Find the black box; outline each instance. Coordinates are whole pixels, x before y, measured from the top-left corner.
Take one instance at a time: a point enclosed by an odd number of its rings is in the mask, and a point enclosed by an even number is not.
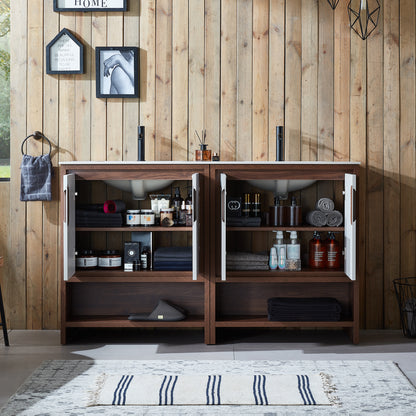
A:
[[[227,198],[226,213],[227,217],[237,217],[242,216],[242,198],[240,197],[227,196]]]
[[[140,261],[140,242],[137,242],[131,241],[129,242],[125,242],[124,245],[124,263],[132,263],[135,261]]]

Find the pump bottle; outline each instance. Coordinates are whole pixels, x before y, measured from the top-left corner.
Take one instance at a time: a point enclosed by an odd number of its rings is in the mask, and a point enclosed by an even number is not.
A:
[[[341,262],[341,250],[339,242],[335,239],[335,233],[333,232],[329,232],[328,235],[328,239],[326,243],[327,259],[327,267],[331,269],[336,269],[340,268]]]
[[[178,225],[179,223],[179,216],[183,199],[180,194],[180,188],[176,186],[175,191],[175,195],[171,202],[172,203],[173,213],[173,217],[174,225]]]
[[[309,265],[311,268],[320,269],[326,267],[326,247],[321,240],[320,233],[315,231],[312,239],[309,243]]]
[[[288,231],[290,234],[290,244],[287,244],[286,251],[287,256],[286,263],[286,270],[299,271],[301,270],[301,253],[300,246],[299,242],[297,238],[297,231]]]
[[[281,270],[285,270],[286,266],[286,244],[284,244],[284,240],[283,233],[282,231],[272,231],[276,233],[276,238],[274,242],[274,247],[276,248],[278,261],[278,268]]]

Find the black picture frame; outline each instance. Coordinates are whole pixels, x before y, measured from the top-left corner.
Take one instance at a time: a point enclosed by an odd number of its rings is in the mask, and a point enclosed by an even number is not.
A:
[[[127,0],[53,0],[53,10],[56,12],[76,11],[91,12],[98,12],[123,11],[127,11]],[[107,7],[108,2],[113,3],[119,3],[123,5],[119,7]],[[63,5],[69,3],[74,5]]]
[[[138,47],[127,47],[96,47],[96,98],[138,98],[139,94],[139,80],[138,61],[139,51]]]
[[[84,46],[68,29],[64,28],[58,33],[52,41],[47,44],[46,49],[46,74],[80,74],[84,73]],[[66,42],[63,38],[66,37]]]

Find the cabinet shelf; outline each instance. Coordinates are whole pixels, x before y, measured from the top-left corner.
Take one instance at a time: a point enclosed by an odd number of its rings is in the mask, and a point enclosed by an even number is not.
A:
[[[189,227],[181,226],[172,227],[154,226],[124,226],[122,227],[76,227],[77,232],[95,232],[99,231],[104,232],[160,232],[174,232],[178,231],[187,232],[191,232],[193,227],[187,226]]]
[[[141,271],[125,272],[122,270],[98,270],[84,271],[78,271],[67,281],[70,283],[130,283],[150,282],[148,283],[157,282],[197,282],[192,279],[192,271]]]
[[[188,316],[185,320],[181,321],[130,321],[127,316],[77,316],[68,318],[66,322],[66,327],[81,328],[118,328],[122,327],[127,328],[153,328],[157,327],[194,328],[201,328],[205,326],[203,316]]]
[[[282,227],[266,226],[252,227],[244,226],[246,227],[241,227],[227,226],[227,231],[256,231],[256,232],[260,231],[264,232],[277,231],[302,231],[311,232],[315,231],[324,232],[344,232],[344,227],[317,227],[307,225],[303,226],[298,226],[294,227],[286,226]]]
[[[316,283],[348,283],[353,281],[341,270],[319,270],[305,269],[300,271],[276,271],[272,270],[266,271],[227,271],[227,276],[225,281],[219,277],[215,278],[217,282],[221,283],[250,283],[254,282],[263,283]]]
[[[338,321],[270,321],[267,316],[261,315],[255,316],[251,315],[247,316],[236,316],[224,316],[217,319],[215,323],[215,327],[241,327],[245,328],[250,327],[268,327],[283,328],[294,327],[298,328],[300,327],[309,328],[313,327],[328,328],[346,328],[353,327],[353,320],[349,319]]]

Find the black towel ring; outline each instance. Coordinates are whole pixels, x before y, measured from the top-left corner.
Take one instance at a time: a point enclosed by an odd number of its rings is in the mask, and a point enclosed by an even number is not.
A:
[[[48,142],[49,146],[49,156],[51,155],[51,151],[52,147],[50,140],[40,132],[39,131],[35,131],[34,133],[25,138],[23,142],[22,141],[21,149],[22,155],[25,155],[27,153],[24,153],[24,145],[27,140],[31,137],[32,137],[36,140],[44,139]]]

